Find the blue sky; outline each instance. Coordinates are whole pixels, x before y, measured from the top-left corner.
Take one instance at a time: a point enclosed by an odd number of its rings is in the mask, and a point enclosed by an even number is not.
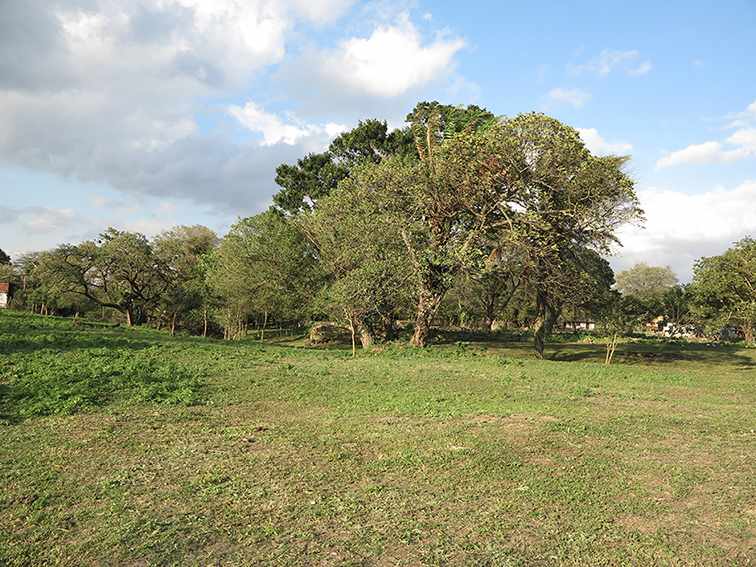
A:
[[[0,9],[0,246],[12,255],[94,236],[109,225],[153,234],[176,224],[205,224],[222,233],[235,219],[264,209],[271,200],[275,165],[324,148],[332,137],[361,118],[378,117],[398,126],[418,99],[481,105],[502,116],[535,110],[546,112],[579,129],[592,152],[631,154],[630,169],[649,219],[645,229],[630,227],[621,230],[624,245],[611,260],[618,270],[638,261],[669,265],[685,280],[696,257],[720,252],[735,240],[756,230],[756,2],[468,2],[305,0],[144,0],[120,3],[98,0],[8,1]]]

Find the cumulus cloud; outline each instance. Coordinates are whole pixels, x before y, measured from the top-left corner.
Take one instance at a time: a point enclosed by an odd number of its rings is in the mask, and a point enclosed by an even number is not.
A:
[[[403,13],[393,25],[381,24],[376,26],[369,35],[351,37],[341,41],[334,49],[315,49],[303,54],[286,69],[284,74],[291,81],[312,89],[315,85],[324,92],[336,94],[340,97],[369,97],[381,99],[401,96],[441,79],[450,77],[454,66],[454,57],[465,45],[464,39],[437,35],[433,41],[424,41],[420,31],[416,28],[407,15]]]
[[[689,164],[699,164],[726,163],[756,156],[756,100],[749,105],[745,111],[737,114],[729,123],[729,128],[738,128],[723,141],[710,141],[690,145],[680,150],[673,151],[668,153],[658,160],[656,165],[661,168]]]
[[[320,24],[326,23],[337,19],[341,16],[354,4],[354,0],[292,0],[291,2],[295,9],[301,16],[314,22]]]
[[[730,189],[721,188],[698,194],[690,194],[679,191],[651,188],[639,192],[639,198],[646,215],[645,228],[626,226],[620,232],[620,238],[624,246],[614,260],[615,267],[622,269],[641,261],[657,265],[670,265],[683,280],[690,279],[693,263],[702,256],[719,254],[734,242],[748,235],[756,235],[756,180],[750,180]]]
[[[595,128],[577,128],[577,129],[587,148],[595,155],[623,155],[629,153],[633,148],[632,144],[621,142],[609,142],[603,138]]]
[[[575,64],[568,66],[568,69],[575,74],[580,74],[585,72],[594,73],[602,76],[606,76],[616,70],[623,72],[628,75],[633,76],[639,76],[644,75],[652,70],[653,66],[651,60],[641,58],[641,53],[637,50],[614,50],[604,49],[595,57],[584,63],[575,65]]]
[[[331,50],[308,46],[309,58],[287,56],[292,36],[307,46],[306,25],[333,23],[350,9],[354,0],[149,0],[121,3],[110,0],[50,0],[46,2],[5,1],[0,20],[0,162],[83,181],[103,183],[123,192],[169,198],[183,197],[212,206],[220,212],[246,214],[268,203],[274,190],[274,168],[283,161],[292,162],[306,153],[323,147],[348,124],[371,114],[396,119],[405,114],[422,87],[435,85],[447,75],[464,40],[439,34],[426,39],[406,15],[375,26],[367,35],[346,37]],[[249,88],[263,73],[279,87],[274,96],[278,108],[296,94],[298,113],[272,113],[249,99]],[[296,82],[287,83],[271,70],[287,66],[292,59],[302,62],[310,74],[300,73]],[[260,140],[229,133],[237,124],[258,136]],[[307,105],[320,107],[321,116],[307,115]]]
[[[305,124],[295,119],[293,123],[286,123],[276,115],[268,112],[251,100],[242,107],[233,105],[228,108],[229,114],[238,120],[246,129],[263,134],[262,145],[269,146],[281,143],[292,145],[306,141],[312,141],[315,146],[325,146],[327,141],[347,130],[347,126],[335,123],[328,123],[324,125]]]
[[[710,141],[699,144],[692,144],[683,149],[671,152],[667,154],[657,161],[657,167],[663,168],[686,164],[697,164],[724,163],[734,161],[741,159],[749,154],[746,148],[727,149],[722,143],[714,141]]]
[[[202,131],[196,116],[215,111],[208,101],[242,91],[262,70],[280,63],[286,54],[286,42],[298,22],[327,23],[344,14],[352,0],[301,1],[297,0],[146,0],[129,4],[106,0],[52,0],[48,2],[4,1],[0,21],[0,161],[84,181],[104,182],[124,192],[189,198],[228,211],[248,212],[267,202],[274,189],[274,167],[282,161],[292,161],[317,144],[322,145],[341,126],[330,124],[308,127],[280,122],[281,133],[275,134],[275,121],[264,126],[264,145],[238,140],[215,129]],[[299,136],[301,127],[308,136]]]
[[[575,88],[565,88],[557,87],[548,92],[548,96],[551,100],[560,103],[566,103],[576,108],[580,108],[591,98],[591,94],[585,91]]]

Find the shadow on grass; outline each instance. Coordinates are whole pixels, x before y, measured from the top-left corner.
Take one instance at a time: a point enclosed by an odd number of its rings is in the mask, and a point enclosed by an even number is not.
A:
[[[682,362],[735,365],[745,368],[756,368],[756,362],[753,358],[739,353],[738,346],[712,346],[694,343],[682,344],[673,344],[667,343],[649,344],[627,343],[619,346],[614,361],[627,364],[639,363],[644,364],[661,364]],[[593,345],[559,344],[548,347],[553,353],[547,358],[557,361],[603,361],[605,350],[604,345]]]

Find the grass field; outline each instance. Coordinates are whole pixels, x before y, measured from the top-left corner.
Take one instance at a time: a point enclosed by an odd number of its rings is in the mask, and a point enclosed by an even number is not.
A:
[[[298,343],[231,343],[168,336],[154,331],[71,325],[71,321],[0,311],[0,565],[422,565],[753,565],[756,555],[756,350],[700,345],[626,344],[617,351],[617,364],[605,367],[601,345],[561,344],[547,351],[552,360],[533,361],[527,343],[454,343],[419,351],[396,347],[351,358],[348,351],[305,349]]]

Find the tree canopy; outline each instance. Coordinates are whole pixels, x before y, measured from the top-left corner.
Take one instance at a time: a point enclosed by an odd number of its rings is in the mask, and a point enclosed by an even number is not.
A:
[[[699,259],[695,266],[692,285],[695,307],[701,317],[712,326],[719,327],[730,325],[738,327],[747,342],[753,345],[756,326],[756,240],[747,236],[721,255]]]

